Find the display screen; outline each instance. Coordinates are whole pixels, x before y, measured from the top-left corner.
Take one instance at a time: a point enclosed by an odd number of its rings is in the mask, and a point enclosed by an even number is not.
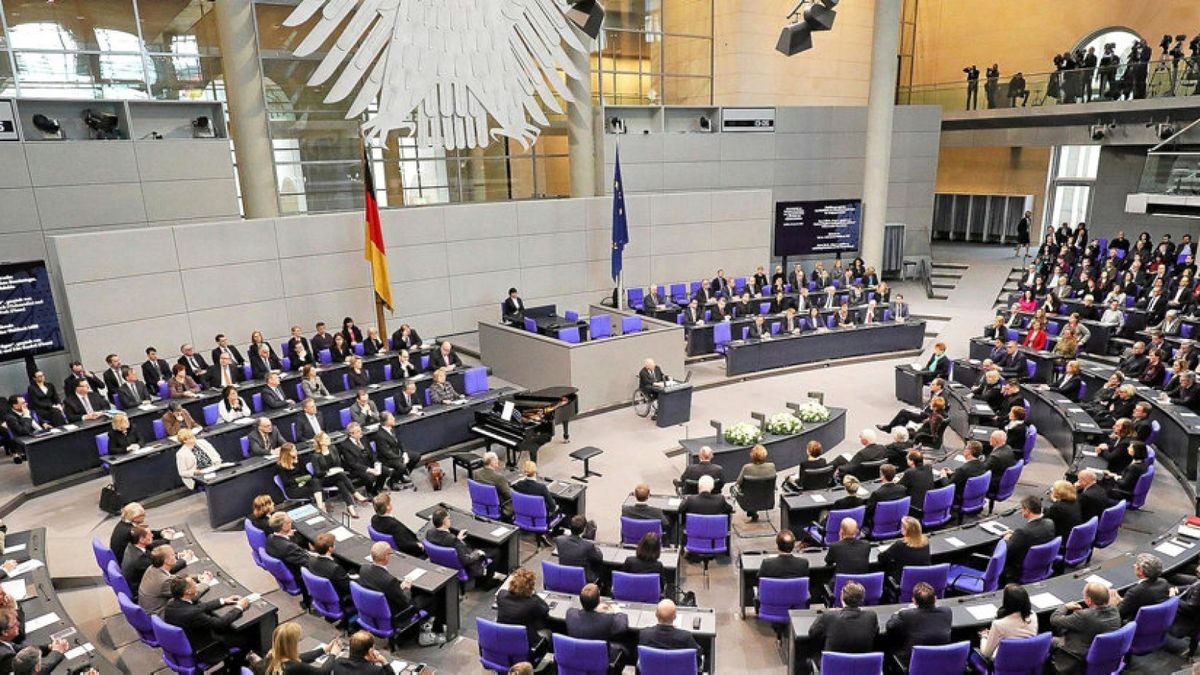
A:
[[[862,200],[824,200],[820,201],[776,201],[774,244],[774,256],[815,255],[851,252],[859,250],[862,207]]]
[[[15,263],[0,263],[0,362],[22,359],[26,356],[62,350],[63,344],[48,273],[44,261],[30,261]]]

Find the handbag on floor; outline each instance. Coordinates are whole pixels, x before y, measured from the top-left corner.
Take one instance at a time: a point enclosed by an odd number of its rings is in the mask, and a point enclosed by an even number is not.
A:
[[[102,488],[99,500],[99,508],[110,515],[115,515],[120,513],[126,502],[116,490],[114,486],[110,483]]]
[[[439,463],[435,462],[429,462],[426,466],[429,472],[431,483],[434,491],[441,491],[444,477],[444,472],[441,468]]]

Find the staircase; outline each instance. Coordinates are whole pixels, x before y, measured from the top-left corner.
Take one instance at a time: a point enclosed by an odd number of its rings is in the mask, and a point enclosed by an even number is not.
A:
[[[968,265],[956,263],[932,263],[927,290],[930,299],[948,299],[947,292],[954,290],[967,269],[970,269]]]

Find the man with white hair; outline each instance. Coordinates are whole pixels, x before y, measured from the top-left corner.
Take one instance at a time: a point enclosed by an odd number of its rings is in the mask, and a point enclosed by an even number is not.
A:
[[[511,485],[502,472],[500,466],[500,461],[496,453],[488,451],[483,456],[484,466],[474,472],[473,480],[480,483],[491,485],[496,489],[500,504],[503,517],[510,520],[513,516],[512,495]]]
[[[1161,603],[1169,597],[1172,585],[1161,576],[1163,571],[1163,562],[1156,556],[1149,553],[1139,553],[1134,561],[1134,571],[1138,581],[1119,596],[1117,608],[1123,622],[1128,622],[1134,620],[1140,608]]]
[[[639,388],[647,397],[653,399],[658,395],[654,390],[653,385],[665,381],[666,377],[661,368],[657,366],[654,360],[650,358],[646,358],[643,363],[643,368],[638,372]]]
[[[1178,310],[1172,309],[1167,311],[1162,321],[1154,327],[1164,335],[1169,336],[1179,335],[1182,324]]]
[[[712,463],[714,452],[710,446],[702,446],[697,455],[696,461],[688,465],[683,472],[679,480],[674,483],[682,495],[690,492],[687,487],[688,482],[695,482],[704,476],[710,476],[716,481],[723,481],[723,469],[718,465]]]
[[[848,461],[845,456],[838,456],[831,464],[837,468],[838,479],[847,475],[853,475],[862,480],[874,480],[877,469],[871,468],[863,469],[864,463],[872,463],[886,460],[888,450],[883,446],[877,443],[877,433],[875,429],[866,428],[860,431],[858,439],[863,447]]]
[[[698,485],[698,493],[685,498],[679,508],[680,519],[685,519],[687,514],[711,515],[732,514],[734,508],[718,493],[714,492],[715,481],[712,476],[701,476]]]
[[[986,466],[992,474],[991,486],[993,490],[999,486],[1002,477],[1006,470],[1015,465],[1018,459],[1015,450],[1007,445],[1007,434],[1002,430],[994,430],[989,437],[989,450],[987,454]]]

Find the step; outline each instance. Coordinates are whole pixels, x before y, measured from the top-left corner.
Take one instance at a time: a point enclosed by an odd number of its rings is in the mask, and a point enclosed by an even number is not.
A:
[[[944,300],[949,299],[947,295],[932,294],[934,295],[930,295],[928,299],[937,300]]]
[[[952,290],[956,288],[956,284],[938,284],[934,283],[936,284],[931,284],[931,287],[935,289],[943,289]]]
[[[955,280],[962,279],[964,275],[963,274],[941,273],[931,273],[929,278],[955,279]]]
[[[957,263],[950,263],[943,262],[939,263],[932,263],[930,268],[937,269],[948,269],[967,270],[971,267],[967,264]]]

